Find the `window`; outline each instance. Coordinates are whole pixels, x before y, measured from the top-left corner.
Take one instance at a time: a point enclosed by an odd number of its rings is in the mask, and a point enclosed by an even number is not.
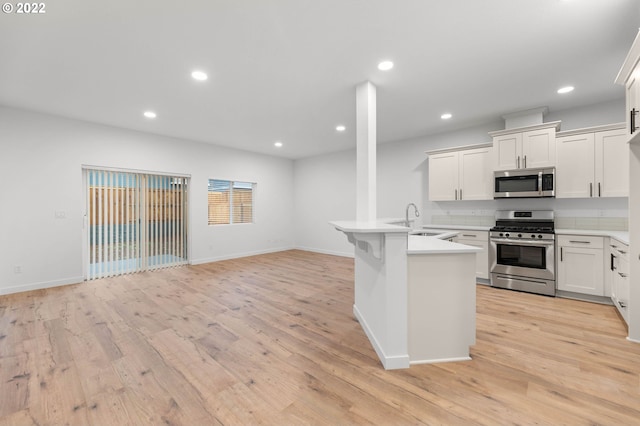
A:
[[[208,225],[247,223],[253,223],[253,204],[254,183],[210,179],[208,183]]]
[[[182,177],[131,172],[94,169],[84,169],[86,185],[87,217],[86,235],[87,249],[85,260],[85,273],[88,280],[160,268],[188,264],[188,177]]]

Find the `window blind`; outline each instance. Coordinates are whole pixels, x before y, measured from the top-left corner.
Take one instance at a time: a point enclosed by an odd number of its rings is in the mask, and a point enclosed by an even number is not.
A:
[[[171,176],[86,169],[87,195],[87,226],[88,252],[87,279],[91,280],[147,270],[180,265],[187,263],[187,200],[188,178]]]
[[[254,219],[254,204],[253,200],[255,183],[222,180],[214,179],[210,179],[208,186],[208,224],[212,225],[242,223],[252,223]]]

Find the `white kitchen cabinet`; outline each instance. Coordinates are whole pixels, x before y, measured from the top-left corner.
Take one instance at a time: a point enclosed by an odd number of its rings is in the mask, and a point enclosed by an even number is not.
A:
[[[602,126],[559,133],[556,142],[556,198],[563,198],[628,197],[629,174],[629,152],[626,142],[626,135],[623,123],[613,125]]]
[[[478,231],[460,230],[454,241],[458,243],[480,248],[482,250],[476,253],[476,278],[489,279],[489,265],[488,254],[489,248],[488,231]]]
[[[626,122],[625,131],[628,141],[638,140],[640,133],[640,32],[634,42],[623,65],[616,78],[615,83],[625,86],[626,112]]]
[[[561,122],[557,121],[533,126],[497,131],[488,133],[493,137],[493,170],[505,170],[546,167],[554,167],[556,162],[556,150],[555,146],[556,132],[559,128]]]
[[[611,288],[610,296],[612,301],[626,322],[628,323],[628,316],[630,289],[629,280],[629,246],[613,238],[610,238],[610,252],[607,272]]]
[[[429,201],[480,200],[486,200],[493,199],[491,161],[491,148],[488,144],[479,148],[453,149],[426,152],[429,156]]]
[[[640,136],[638,111],[640,102],[640,55],[640,33],[638,33],[616,78],[615,83],[623,85],[626,89],[626,130],[628,139],[629,159],[629,234],[630,250],[628,264],[629,276],[628,283],[635,283],[629,290],[629,306],[637,307],[627,311],[628,332],[628,338],[633,341],[640,341],[640,309],[636,308],[640,306],[640,286],[634,285],[640,282],[640,157]]]
[[[557,242],[558,251],[557,274],[557,289],[562,291],[599,296],[604,296],[604,238],[596,236],[568,235],[559,235]]]

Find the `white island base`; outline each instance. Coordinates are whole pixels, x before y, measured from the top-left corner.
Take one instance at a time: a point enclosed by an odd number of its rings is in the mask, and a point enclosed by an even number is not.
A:
[[[423,236],[408,236],[409,228],[386,223],[332,222],[333,227],[345,233],[355,248],[355,293],[354,314],[363,328],[385,369],[407,368],[412,364],[469,360],[469,346],[475,344],[475,253],[481,249]]]
[[[438,254],[413,254],[408,256],[408,280],[409,284],[408,295],[408,324],[409,332],[408,339],[410,364],[417,364],[469,360],[469,346],[475,344],[476,289],[475,276],[475,253]]]

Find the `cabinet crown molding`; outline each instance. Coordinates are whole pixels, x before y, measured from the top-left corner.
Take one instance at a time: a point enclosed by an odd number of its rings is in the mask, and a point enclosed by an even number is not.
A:
[[[557,132],[560,128],[561,121],[550,122],[542,123],[537,125],[506,129],[502,130],[493,131],[488,133],[491,137],[524,132],[528,131],[545,129],[550,128],[554,128]]]
[[[430,155],[443,153],[459,151],[466,150],[482,148],[490,148],[494,145],[491,141],[486,143],[473,145],[457,146],[425,151],[425,154]]]
[[[640,58],[640,31],[636,36],[636,37],[631,47],[619,72],[615,79],[615,83],[621,85],[625,85],[635,68]]]
[[[621,130],[626,128],[626,124],[624,122],[620,123],[616,123],[589,127],[569,130],[564,131],[556,133],[556,137],[571,136],[588,133],[592,133],[613,130]]]

